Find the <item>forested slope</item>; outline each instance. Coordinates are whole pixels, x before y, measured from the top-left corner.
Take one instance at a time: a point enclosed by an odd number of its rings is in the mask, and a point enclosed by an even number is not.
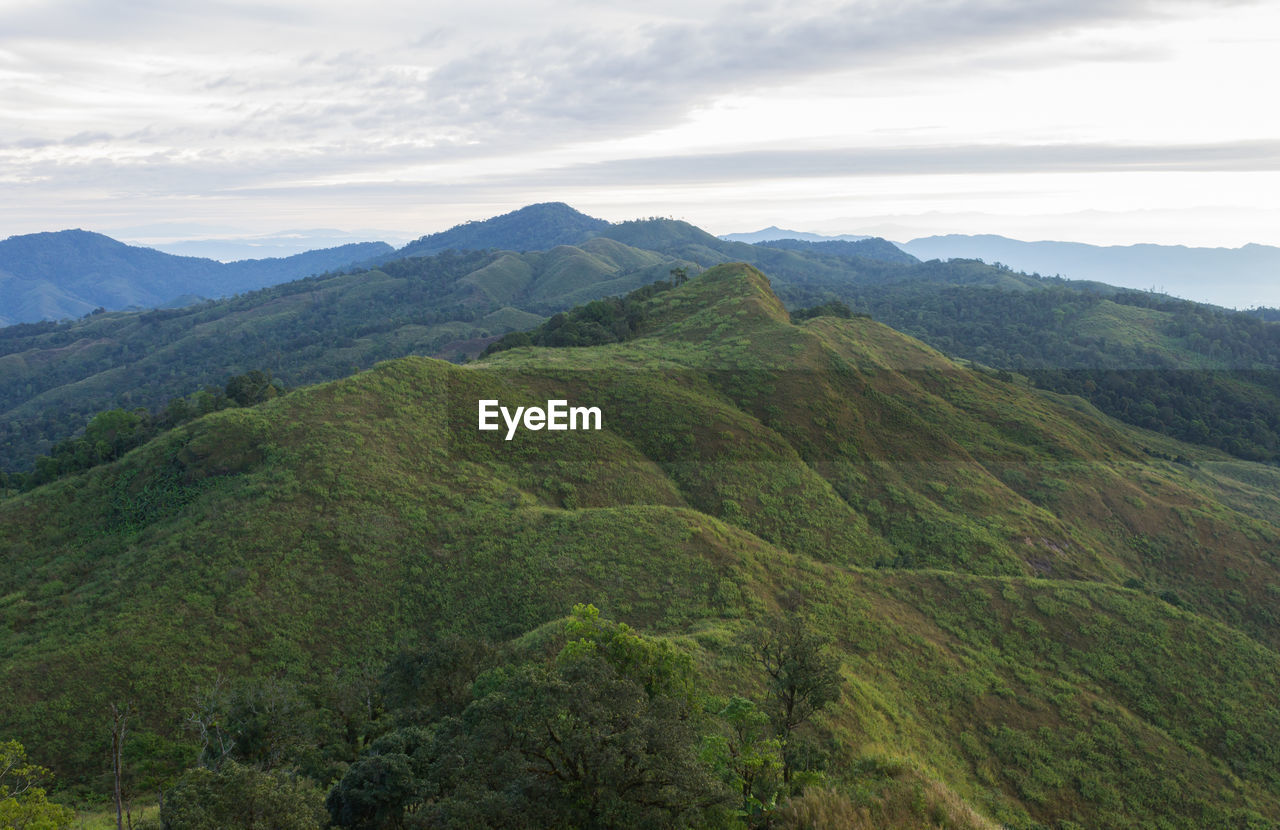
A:
[[[686,711],[695,731],[663,732],[708,788],[663,812],[698,824],[740,820],[714,810],[744,806],[743,771],[728,757],[688,749],[767,728],[732,697],[768,709],[770,681],[741,651],[759,625],[798,619],[823,646],[839,678],[822,706],[788,733],[774,722],[777,762],[746,788],[759,803],[828,799],[828,809],[904,810],[889,826],[947,819],[954,826],[1093,826],[1231,827],[1280,821],[1280,678],[1276,504],[1265,483],[1270,470],[1129,428],[1074,399],[1055,397],[958,364],[870,319],[817,317],[796,325],[758,270],[729,264],[644,299],[636,330],[618,342],[583,348],[514,348],[467,367],[412,357],[251,407],[213,413],[163,435],[120,460],[0,502],[0,733],[19,737],[69,784],[92,792],[109,737],[100,716],[110,702],[134,705],[131,787],[160,787],[201,756],[200,735],[185,728],[198,701],[259,701],[229,708],[242,762],[301,769],[330,794],[331,817],[363,799],[464,827],[463,803],[483,825],[546,785],[535,763],[503,791],[500,764],[547,751],[540,718],[587,711],[565,696],[588,676],[616,685],[617,700],[590,698],[596,708],[631,699],[654,729],[676,729],[663,713]],[[456,654],[459,641],[478,644],[447,706],[414,710],[393,694],[396,653]],[[602,431],[477,431],[477,401],[541,406],[552,397],[602,409]],[[350,777],[404,762],[407,790],[374,790]],[[485,753],[485,723],[510,723],[513,756]],[[583,804],[548,794],[532,802],[564,820]],[[442,777],[435,757],[471,758],[465,777]],[[606,620],[627,622],[639,641],[579,609],[589,601]],[[248,711],[273,713],[255,740]]]

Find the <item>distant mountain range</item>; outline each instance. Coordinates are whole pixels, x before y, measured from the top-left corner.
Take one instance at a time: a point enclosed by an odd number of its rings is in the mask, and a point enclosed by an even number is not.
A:
[[[517,253],[579,245],[594,237],[606,234],[612,223],[582,213],[563,203],[539,203],[489,219],[463,223],[445,231],[426,235],[398,249],[384,242],[353,243],[279,258],[251,259],[225,263],[202,257],[181,256],[121,242],[101,234],[80,230],[14,236],[0,242],[0,325],[81,317],[94,309],[118,310],[180,307],[202,299],[214,299],[332,271],[374,266],[399,259],[432,256],[444,251],[505,250]],[[808,234],[828,247],[813,252],[913,262],[888,242],[853,236],[826,238]],[[728,244],[700,231],[699,246],[716,251]],[[716,257],[717,262],[735,258],[756,261],[745,247],[736,254]],[[837,250],[830,245],[862,245]],[[784,236],[795,232],[772,230]]]
[[[129,245],[98,233],[76,230],[15,236],[0,242],[0,325],[80,317],[96,308],[115,310],[178,307],[202,299],[228,296],[315,274],[376,265],[401,258],[429,256],[448,250],[547,250],[559,245],[577,245],[610,229],[610,222],[583,214],[564,203],[540,203],[482,221],[472,221],[422,237],[398,249],[384,242],[352,243],[281,257],[222,262]],[[719,250],[725,245],[753,245],[820,255],[851,256],[898,262],[960,258],[1003,264],[1021,272],[1101,282],[1130,289],[1147,290],[1233,308],[1280,307],[1280,248],[1254,244],[1235,249],[1153,245],[1106,246],[1050,241],[1027,242],[994,235],[951,235],[922,237],[900,244],[855,234],[829,235],[771,227],[752,232],[703,237],[698,247]],[[215,243],[190,243],[189,252],[216,251]],[[728,258],[757,262],[741,249]]]
[[[24,322],[78,318],[95,309],[116,310],[180,307],[202,299],[219,298],[308,276],[411,257],[431,256],[446,250],[476,250],[499,249],[521,252],[582,243],[609,226],[607,221],[587,216],[560,202],[532,205],[488,220],[464,223],[442,232],[426,235],[397,250],[385,242],[352,243],[278,258],[250,259],[226,263],[202,257],[182,256],[127,244],[94,232],[74,230],[14,236],[0,242],[0,326]],[[222,251],[213,243],[205,243],[203,250]]]
[[[183,232],[190,234],[226,233],[225,229],[200,227],[172,229],[161,226],[147,226],[133,229],[126,233],[116,233],[115,237],[128,244],[152,248],[173,255],[214,259],[225,263],[248,259],[283,258],[302,253],[368,241],[382,241],[397,248],[407,243],[410,237],[399,231],[378,229],[364,229],[349,231],[323,228],[285,230],[269,234],[178,238],[174,235]]]
[[[892,244],[921,260],[964,258],[1004,264],[1016,271],[1106,283],[1110,285],[1165,294],[1231,308],[1280,307],[1280,247],[1250,244],[1237,248],[1214,248],[1142,244],[1123,246],[1101,246],[1075,242],[1045,241],[1026,242],[997,235],[951,235],[924,237]],[[799,240],[821,244],[867,239],[856,235],[828,235],[770,227],[759,231],[721,235],[722,240],[775,245],[780,241]]]
[[[789,239],[819,242],[832,241],[846,241],[853,242],[871,238],[865,235],[855,235],[845,234],[832,236],[806,232],[782,229],[775,226],[771,226],[758,231],[745,233],[737,233],[721,235],[721,239],[752,244],[777,240]]]
[[[815,241],[796,239],[783,239],[762,241],[754,244],[760,247],[806,252],[824,255],[862,257],[889,262],[910,263],[920,262],[917,258],[890,242],[879,238],[864,238],[856,240],[835,239]]]
[[[352,265],[395,250],[384,242],[357,243],[285,257],[224,263],[208,259],[171,255],[147,248],[127,245],[104,235],[81,229],[10,237],[0,243],[0,325],[51,319],[75,318],[99,308],[110,310],[180,306],[199,299],[222,297]]]
[[[995,235],[950,235],[919,238],[898,246],[923,260],[949,258],[979,258],[989,262],[1000,262],[1016,270],[1047,275],[1059,274],[1070,279],[1099,281],[1123,287],[1157,292],[1233,308],[1280,306],[1280,248],[1255,244],[1234,248],[1205,248],[1143,244],[1124,246],[1099,246],[1070,242],[1042,241],[1026,242]]]
[[[287,386],[341,377],[385,359],[416,353],[465,361],[506,331],[523,330],[578,303],[622,294],[684,269],[689,276],[719,264],[747,261],[770,276],[773,291],[791,308],[825,306],[836,300],[954,356],[1023,376],[1042,388],[1084,397],[1108,414],[1152,430],[1222,449],[1243,459],[1280,461],[1280,328],[1250,315],[1101,283],[1024,275],[1004,265],[964,259],[921,261],[884,240],[773,240],[757,244],[723,240],[685,222],[661,218],[609,224],[558,203],[537,205],[428,236],[359,264],[200,305],[163,311],[95,314],[67,323],[32,323],[0,329],[0,470],[28,470],[36,456],[79,430],[93,413],[115,407],[159,409],[170,400],[253,369],[268,370]],[[81,232],[109,255],[149,256],[163,264],[178,259]],[[104,270],[106,256],[63,271],[78,276]],[[224,274],[246,265],[194,261]],[[53,273],[59,260],[51,255],[41,266]]]

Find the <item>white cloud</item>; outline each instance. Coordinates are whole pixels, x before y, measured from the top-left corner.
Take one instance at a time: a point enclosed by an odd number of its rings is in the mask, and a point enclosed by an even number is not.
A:
[[[138,224],[166,217],[210,222],[257,211],[269,225],[286,209],[292,224],[389,225],[387,204],[395,204],[404,227],[436,215],[403,196],[413,189],[421,202],[449,199],[540,201],[551,191],[586,193],[612,187],[696,201],[695,183],[742,184],[829,176],[912,176],[947,173],[1025,174],[1044,170],[1274,170],[1280,127],[1273,109],[1253,99],[1280,51],[1265,36],[1265,5],[1204,0],[973,0],[788,4],[654,1],[639,9],[601,8],[599,3],[477,3],[207,2],[198,6],[139,0],[108,5],[88,0],[0,4],[0,186],[10,192],[0,208],[0,232],[94,223],[95,202],[105,215],[123,216],[129,199]],[[315,216],[317,192],[352,201]]]

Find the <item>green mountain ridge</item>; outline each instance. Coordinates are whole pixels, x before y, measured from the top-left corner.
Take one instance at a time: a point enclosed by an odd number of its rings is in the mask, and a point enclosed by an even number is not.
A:
[[[495,252],[470,274],[460,274],[450,257],[385,261],[382,266],[335,276],[325,284],[323,309],[303,309],[296,301],[280,304],[280,297],[305,295],[318,281],[287,284],[178,317],[143,316],[107,326],[81,322],[60,327],[17,327],[0,335],[0,442],[0,463],[9,471],[29,469],[35,456],[76,433],[94,412],[114,407],[159,409],[170,399],[253,369],[271,370],[288,385],[347,375],[380,359],[420,353],[462,360],[480,353],[491,338],[578,303],[633,289],[678,267],[688,272],[731,260],[748,261],[770,273],[779,296],[792,308],[839,300],[951,355],[1020,375],[1041,388],[1084,397],[1113,417],[1190,442],[1205,444],[1248,460],[1280,461],[1280,329],[1252,316],[1109,285],[1039,277],[976,261],[915,262],[882,240],[789,245],[728,243],[679,220],[654,219],[608,225],[555,202],[528,208],[423,239],[433,245],[488,245],[505,240],[543,250]],[[214,318],[245,321],[232,341],[208,340],[193,348],[195,328]],[[185,338],[180,356],[158,370],[143,364]],[[489,317],[504,306],[523,313]],[[582,240],[575,245],[553,246],[556,239]]]
[[[185,708],[219,677],[287,680],[317,697],[408,643],[471,632],[506,641],[559,619],[578,601],[681,645],[711,688],[725,695],[743,689],[731,656],[734,633],[778,608],[801,611],[834,642],[846,688],[815,730],[833,783],[851,787],[897,757],[989,818],[1015,827],[1260,826],[1280,820],[1280,627],[1273,611],[1280,586],[1274,471],[1110,421],[1082,401],[1038,392],[965,367],[873,320],[817,317],[795,326],[763,273],[731,263],[650,297],[638,337],[592,348],[515,348],[465,367],[411,356],[250,408],[216,412],[165,434],[117,461],[0,502],[0,735],[19,736],[69,782],[88,788],[105,758],[99,714],[113,700],[137,705],[135,753],[191,764],[195,740],[182,729]],[[553,396],[602,408],[601,432],[479,432],[477,400],[540,406]],[[327,749],[351,762],[360,751],[333,737]],[[515,283],[486,277],[469,285],[484,292]],[[1163,459],[1184,454],[1196,467]]]
[[[391,260],[378,267],[288,283],[207,305],[161,312],[97,315],[67,324],[38,323],[0,329],[0,469],[28,470],[36,455],[76,433],[94,413],[115,407],[158,409],[171,400],[252,369],[268,370],[289,385],[339,377],[383,359],[412,353],[456,358],[476,355],[491,337],[538,322],[527,315],[479,319],[506,306],[542,316],[588,300],[625,292],[666,276],[672,267],[690,268],[761,255],[787,296],[787,279],[841,283],[889,268],[896,275],[902,270],[868,258],[823,257],[723,242],[687,224],[665,219],[606,226],[561,204],[539,205],[423,239],[462,247],[506,241],[530,243],[566,224],[582,244],[540,251],[458,254]],[[460,272],[458,263],[467,263],[477,274]],[[688,259],[675,249],[690,242]],[[658,249],[650,250],[629,245],[626,240]]]
[[[1022,274],[1002,265],[962,259],[917,263],[825,253],[821,244],[774,250],[769,242],[753,245],[720,241],[678,220],[659,220],[644,227],[644,245],[709,267],[732,259],[746,261],[769,272],[787,305],[797,307],[837,299],[953,356],[1025,375],[1040,388],[1083,396],[1111,416],[1191,442],[1207,444],[1243,458],[1274,463],[1280,459],[1280,328],[1247,314],[1149,292],[1129,290],[1102,283]]]
[[[93,413],[115,407],[159,409],[168,401],[253,369],[268,370],[289,386],[341,377],[384,359],[412,353],[452,357],[480,352],[488,339],[512,330],[529,328],[565,304],[628,291],[664,276],[679,262],[602,239],[544,252],[471,252],[398,260],[378,269],[304,279],[223,301],[167,311],[98,314],[71,324],[30,324],[0,330],[0,458],[9,470],[24,469],[53,442],[74,434]]]

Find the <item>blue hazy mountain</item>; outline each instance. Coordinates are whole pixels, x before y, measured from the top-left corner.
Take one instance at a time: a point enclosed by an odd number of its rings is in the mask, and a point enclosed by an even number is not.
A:
[[[463,223],[445,231],[424,236],[397,251],[396,258],[433,255],[449,249],[460,250],[502,249],[517,252],[550,249],[560,245],[575,245],[585,241],[609,226],[610,222],[586,215],[563,203],[554,202],[530,205],[512,212],[481,221]]]
[[[995,235],[947,235],[918,238],[898,246],[922,260],[960,258],[999,262],[1020,271],[1102,282],[1122,287],[1149,290],[1228,307],[1280,306],[1280,248],[1252,243],[1238,248],[1215,248],[1138,244],[1126,246],[1100,246],[1071,242],[1047,241],[1026,242]]]
[[[824,235],[815,233],[781,229],[774,225],[754,232],[725,234],[719,238],[729,241],[743,242],[752,244],[762,242],[785,239],[792,239],[816,242],[829,241],[857,241],[869,238],[865,235],[842,234],[838,235]]]
[[[753,244],[762,247],[842,257],[860,257],[888,262],[911,263],[919,261],[916,257],[904,251],[893,243],[880,238],[871,237],[854,240],[836,239],[827,239],[814,241],[799,239],[781,239],[761,241]]]
[[[104,235],[82,230],[68,230],[9,237],[0,243],[0,324],[79,317],[99,307],[111,310],[161,307],[199,298],[221,297],[346,267],[395,250],[383,242],[358,243],[286,257],[222,263],[210,259],[176,256],[144,247],[131,246]]]

